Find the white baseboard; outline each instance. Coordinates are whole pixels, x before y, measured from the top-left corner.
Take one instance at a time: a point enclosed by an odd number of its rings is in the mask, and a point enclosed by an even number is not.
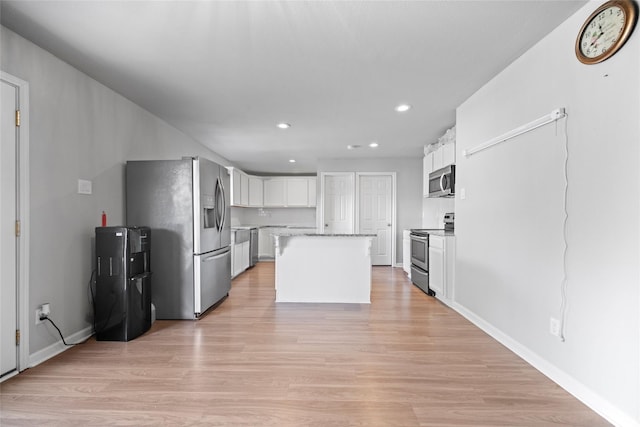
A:
[[[16,370],[12,371],[14,372],[9,373],[4,376],[0,378],[0,383],[1,383],[19,374],[20,373]]]
[[[475,325],[481,329],[528,363],[575,397],[615,426],[626,427],[640,427],[640,421],[633,419],[630,415],[623,412],[601,396],[565,372],[541,357],[537,354],[513,339],[458,303],[452,301],[449,306]]]
[[[61,339],[60,340],[34,353],[29,356],[29,368],[34,367],[72,347],[70,346],[65,346]],[[86,328],[65,338],[66,343],[77,343],[82,342],[93,335],[93,330],[92,325]]]

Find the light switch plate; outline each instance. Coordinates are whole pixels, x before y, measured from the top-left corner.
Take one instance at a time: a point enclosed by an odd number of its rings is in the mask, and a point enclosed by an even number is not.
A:
[[[86,194],[88,195],[92,194],[92,181],[88,180],[78,179],[78,194]]]

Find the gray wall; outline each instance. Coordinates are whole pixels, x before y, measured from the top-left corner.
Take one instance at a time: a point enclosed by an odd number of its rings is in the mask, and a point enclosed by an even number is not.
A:
[[[396,263],[402,263],[402,229],[420,228],[422,221],[422,207],[423,165],[421,156],[414,158],[393,158],[371,159],[323,159],[318,162],[318,179],[322,172],[396,172],[396,186],[397,190],[396,213]],[[318,181],[318,192],[321,184]],[[316,213],[317,217],[320,217],[320,213]]]
[[[577,29],[598,4],[591,2],[463,103],[457,110],[457,187],[466,189],[466,200],[456,199],[456,303],[553,370],[559,371],[571,388],[622,425],[639,425],[640,379],[640,270],[640,194],[640,33],[639,29],[617,55],[598,65],[585,66],[577,61],[573,52]],[[558,107],[567,107],[568,118],[466,158],[461,152],[543,115]],[[568,138],[567,270],[565,342],[549,334],[549,317],[561,318],[564,241],[563,237],[564,205],[565,127]]]
[[[2,26],[1,31],[1,70],[28,82],[30,91],[30,232],[29,309],[32,314],[41,303],[51,303],[51,316],[67,337],[91,326],[92,320],[88,284],[93,266],[94,227],[99,226],[102,210],[107,212],[109,225],[121,225],[124,221],[124,165],[126,160],[143,159],[169,159],[198,155],[228,165],[229,163],[187,136],[116,93]],[[34,316],[30,316],[30,354],[34,353],[58,341],[59,337],[46,322],[35,327]],[[93,195],[77,195],[78,178],[92,180]]]

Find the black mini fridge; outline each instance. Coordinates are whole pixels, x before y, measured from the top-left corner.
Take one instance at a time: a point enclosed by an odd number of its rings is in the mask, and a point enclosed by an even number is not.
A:
[[[129,341],[141,335],[151,327],[151,276],[150,263],[151,233],[149,227],[114,227],[99,227],[95,228],[96,266],[96,290],[94,298],[96,339],[100,341]]]

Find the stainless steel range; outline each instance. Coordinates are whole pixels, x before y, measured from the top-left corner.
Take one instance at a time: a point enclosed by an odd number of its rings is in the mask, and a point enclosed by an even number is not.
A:
[[[454,226],[454,213],[448,213],[444,215],[444,229],[410,229],[411,251],[411,279],[414,284],[430,296],[435,296],[435,292],[429,288],[429,237],[430,233],[434,233],[453,232]]]
[[[429,237],[428,229],[412,229],[410,233],[411,247],[411,279],[414,284],[429,295],[433,296],[436,294],[429,289],[428,257]]]

